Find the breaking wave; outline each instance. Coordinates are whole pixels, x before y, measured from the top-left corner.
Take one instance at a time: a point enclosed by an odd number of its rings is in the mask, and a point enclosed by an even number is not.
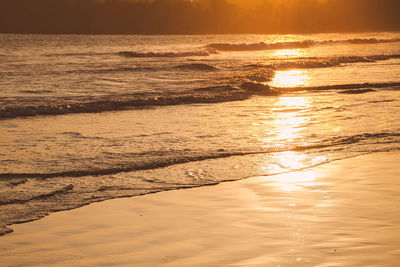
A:
[[[83,70],[72,71],[75,73],[80,73],[99,74],[118,73],[123,72],[129,72],[148,71],[152,71],[157,70],[156,68],[148,67],[121,67],[119,68],[98,69],[88,70],[81,71]]]
[[[180,65],[175,68],[183,70],[200,71],[214,71],[219,70],[219,68],[213,65],[204,63],[191,63],[193,64],[188,64]]]
[[[377,90],[371,89],[357,89],[359,90],[354,89],[352,90],[347,90],[341,91],[338,93],[343,94],[362,94],[371,92],[375,92]]]
[[[387,43],[400,42],[400,38],[386,39],[378,39],[374,38],[364,39],[357,38],[355,39],[351,39],[344,41],[352,44],[372,44]]]
[[[150,57],[156,58],[160,58],[167,57],[165,58],[182,57],[203,56],[208,56],[211,54],[217,53],[215,52],[217,51],[210,49],[206,50],[197,51],[181,52],[144,52],[126,51],[122,51],[118,52],[118,55],[130,58],[152,58]]]
[[[310,40],[300,41],[287,42],[267,43],[263,42],[255,43],[242,43],[238,44],[230,43],[215,43],[209,44],[205,47],[215,49],[219,51],[256,51],[269,50],[288,49],[294,49],[307,48],[318,45],[341,44],[345,43],[354,44],[370,44],[387,43],[400,42],[400,38],[388,39],[379,39],[372,38],[368,39],[357,39],[339,40],[317,41]]]
[[[240,83],[231,85],[199,88],[180,94],[173,94],[151,97],[146,97],[142,95],[132,96],[130,98],[101,100],[89,102],[54,105],[44,105],[17,107],[8,106],[0,108],[0,119],[7,119],[19,117],[26,117],[42,115],[59,115],[77,113],[96,113],[129,109],[190,104],[201,104],[218,103],[244,100],[256,95],[265,96],[275,96],[284,93],[300,91],[346,90],[349,90],[341,93],[357,93],[356,91],[350,92],[350,90],[388,88],[396,88],[400,87],[400,82],[380,83],[345,84],[324,86],[304,87],[289,87],[275,88],[248,78],[252,77],[245,76]],[[255,78],[263,78],[267,79],[271,76],[266,75]],[[366,92],[368,91],[358,91],[358,93]]]
[[[306,48],[313,46],[316,42],[308,40],[309,41],[289,42],[267,43],[263,42],[246,44],[246,43],[237,44],[229,43],[213,43],[206,46],[207,48],[211,48],[215,49],[219,51],[255,51],[268,50],[283,49]]]
[[[52,191],[47,193],[44,193],[24,199],[17,198],[19,199],[12,199],[0,200],[0,205],[19,204],[23,204],[33,200],[37,200],[44,199],[60,194],[67,193],[65,192],[73,190],[73,185],[71,184],[69,185],[64,187],[60,189]]]
[[[148,52],[126,51],[120,51],[115,53],[109,52],[87,52],[67,53],[45,54],[45,56],[50,57],[79,57],[98,56],[117,55],[126,57],[131,58],[157,57],[179,57],[202,56],[209,56],[218,52],[214,49],[205,49],[197,51],[173,52]]]
[[[400,82],[392,82],[388,83],[370,83],[350,84],[332,85],[322,86],[300,87],[288,87],[280,88],[281,92],[298,91],[314,91],[335,90],[348,90],[346,91],[341,91],[343,94],[343,92],[347,93],[351,93],[351,90],[358,90],[358,92],[362,92],[358,89],[365,89],[365,92],[371,92],[374,90],[366,90],[369,89],[390,88],[393,88],[400,87]]]
[[[252,94],[263,95],[271,95],[269,96],[279,95],[281,92],[275,89],[274,89],[267,85],[261,83],[253,82],[243,82],[240,86],[240,87],[248,92],[251,92]]]
[[[299,69],[322,68],[326,68],[339,66],[343,64],[356,63],[372,63],[391,59],[395,59],[400,58],[400,54],[392,54],[388,55],[382,55],[360,56],[346,56],[338,57],[316,58],[309,58],[277,62],[279,63],[267,64],[255,64],[244,66],[244,68],[267,68],[276,70]]]
[[[77,52],[75,53],[59,53],[45,54],[45,56],[50,57],[61,57],[80,56],[97,56],[108,55],[111,53],[103,52]]]
[[[72,177],[101,176],[136,171],[157,169],[175,165],[214,159],[218,159],[239,156],[244,156],[292,151],[298,152],[317,149],[321,149],[343,145],[350,145],[365,141],[369,142],[392,143],[399,143],[400,133],[394,132],[379,132],[377,133],[365,133],[348,136],[338,136],[326,139],[307,145],[302,145],[284,148],[273,148],[259,150],[245,151],[227,151],[223,150],[214,151],[210,151],[206,154],[198,153],[187,153],[183,152],[176,155],[141,161],[136,158],[129,163],[125,163],[123,167],[113,167],[101,169],[86,169],[44,173],[0,173],[0,180],[31,179],[48,179],[62,177]],[[22,200],[18,200],[19,203],[41,198],[45,198],[74,189],[72,185],[68,185],[61,189]],[[0,205],[4,205],[17,202],[10,200],[0,202]],[[135,155],[140,158],[141,154]]]
[[[43,173],[0,173],[0,179],[19,179],[24,178],[47,179],[59,177],[73,177],[96,176],[109,175],[118,173],[135,171],[144,170],[148,170],[166,167],[168,166],[186,163],[191,162],[201,161],[209,159],[214,159],[230,157],[235,156],[241,156],[255,154],[267,153],[269,151],[253,151],[251,152],[216,152],[205,155],[189,155],[178,157],[172,157],[164,159],[159,159],[154,161],[146,162],[132,162],[129,166],[117,168],[78,170],[65,171],[61,172]],[[0,205],[2,205],[1,201]]]
[[[359,56],[349,56],[335,57],[317,58],[311,57],[297,58],[292,60],[282,61],[276,63],[268,64],[263,63],[257,64],[252,64],[241,66],[219,66],[207,63],[191,63],[174,66],[157,67],[141,66],[125,66],[113,68],[105,68],[83,69],[72,70],[60,72],[56,71],[47,72],[47,74],[54,75],[77,74],[109,74],[148,71],[148,72],[157,71],[167,71],[176,70],[209,72],[222,70],[222,71],[257,69],[269,69],[278,70],[295,69],[318,68],[325,68],[339,66],[342,64],[351,63],[370,63],[392,59],[396,59],[400,58],[400,54],[390,54],[386,55],[382,54],[383,55]],[[50,90],[24,90],[20,92],[33,94],[48,93],[54,92]],[[252,75],[250,79],[259,82],[265,82],[270,80],[264,77]]]
[[[103,100],[81,103],[76,103],[57,105],[45,105],[18,107],[13,107],[9,106],[0,108],[0,118],[7,118],[24,117],[42,115],[58,115],[74,113],[94,113],[119,110],[157,106],[164,106],[201,103],[218,103],[222,102],[243,100],[256,93],[251,90],[230,86],[218,86],[216,87],[208,87],[195,90],[189,94],[181,94],[169,95],[147,98],[140,96],[135,98],[125,99],[117,99]]]
[[[217,54],[219,50],[220,52],[249,51],[275,50],[284,49],[296,49],[307,48],[319,45],[350,44],[372,44],[389,43],[400,42],[400,38],[384,39],[369,38],[365,39],[357,38],[356,39],[338,40],[315,41],[313,40],[295,41],[268,43],[264,42],[252,43],[212,43],[204,46],[201,50],[195,51],[185,51],[179,52],[175,51],[157,52],[120,51],[115,53],[111,52],[87,52],[65,53],[45,54],[45,56],[52,57],[63,56],[67,57],[74,56],[82,57],[111,55],[115,54],[121,56],[131,58],[147,58],[155,57],[153,58],[162,57],[179,57],[208,56],[212,54]],[[6,55],[0,55],[1,57]]]

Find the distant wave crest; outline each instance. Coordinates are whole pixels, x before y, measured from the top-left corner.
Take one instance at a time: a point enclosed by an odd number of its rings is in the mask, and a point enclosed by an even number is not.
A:
[[[211,64],[201,63],[193,63],[191,64],[186,64],[180,65],[176,67],[177,69],[195,71],[215,71],[220,69],[218,67]]]
[[[306,41],[292,42],[264,43],[266,42],[252,43],[247,44],[245,43],[238,44],[228,43],[213,43],[206,46],[206,47],[215,49],[219,51],[255,51],[268,50],[283,49],[306,48],[313,46],[316,42],[309,40]]]
[[[281,92],[300,91],[313,91],[334,90],[347,90],[346,93],[351,93],[350,90],[369,89],[390,88],[400,87],[400,82],[390,82],[388,83],[366,83],[350,84],[330,85],[322,86],[300,87],[291,87],[279,88],[283,91]],[[370,92],[374,90],[372,90],[365,90],[365,92]],[[341,91],[342,93],[345,91]]]
[[[292,61],[283,61],[272,65],[268,65],[268,67],[273,68],[280,70],[295,68],[323,68],[339,66],[342,64],[353,63],[362,63],[382,61],[396,58],[400,58],[400,54],[394,54],[390,55],[383,55],[361,56],[349,56],[326,58],[321,58],[304,60]]]
[[[400,54],[390,54],[388,55],[382,55],[360,56],[345,56],[337,57],[315,58],[300,58],[284,61],[280,61],[276,63],[268,64],[261,63],[257,64],[252,64],[243,66],[243,69],[262,69],[260,68],[276,70],[299,69],[324,68],[334,67],[339,66],[343,64],[354,63],[370,63],[392,59],[396,59],[400,58]]]
[[[214,43],[206,45],[206,48],[210,48],[215,49],[219,51],[255,51],[270,50],[287,49],[293,49],[308,48],[317,45],[341,44],[345,43],[356,44],[370,44],[387,43],[400,42],[400,38],[388,39],[380,39],[370,38],[368,39],[358,39],[338,40],[316,41],[312,40],[283,42],[269,43],[262,42],[254,43],[241,43],[237,44],[233,43]]]
[[[400,42],[400,38],[386,39],[375,39],[377,38],[361,39],[358,38],[354,39],[350,39],[345,41],[354,44],[370,44],[387,43]]]
[[[122,51],[118,52],[118,55],[130,58],[152,58],[150,57],[160,58],[167,57],[165,58],[182,57],[203,56],[208,56],[211,54],[216,53],[216,51],[212,49],[208,49],[208,50],[195,51],[181,52],[144,52],[126,51]]]

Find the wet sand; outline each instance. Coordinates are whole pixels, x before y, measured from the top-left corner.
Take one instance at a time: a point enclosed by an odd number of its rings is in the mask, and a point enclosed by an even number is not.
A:
[[[112,200],[69,211],[56,213],[38,221],[12,226],[15,232],[0,238],[0,266],[398,266],[400,259],[400,153],[377,153],[334,162],[314,168],[297,172],[266,177],[259,177],[207,187],[165,192],[133,198]]]

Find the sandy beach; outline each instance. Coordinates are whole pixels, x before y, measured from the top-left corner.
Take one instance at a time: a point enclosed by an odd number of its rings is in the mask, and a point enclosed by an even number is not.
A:
[[[12,226],[14,233],[1,237],[0,248],[0,266],[397,266],[400,261],[400,210],[399,153],[377,153],[338,161],[298,172],[264,177],[259,177],[207,187],[165,192],[126,199],[118,199],[97,203],[74,210],[56,213],[38,221]]]

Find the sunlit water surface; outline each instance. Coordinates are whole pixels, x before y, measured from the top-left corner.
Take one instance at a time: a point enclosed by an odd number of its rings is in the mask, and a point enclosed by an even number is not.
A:
[[[255,176],[289,172],[344,158],[377,151],[391,151],[400,149],[400,55],[399,34],[389,33],[295,36],[230,35],[190,36],[68,36],[0,35],[0,220],[3,225],[40,218],[51,211],[69,209],[96,201],[125,196],[132,196],[173,189],[200,186]],[[252,50],[252,44],[290,42],[293,48]],[[278,185],[285,191],[296,190],[296,184],[278,180]],[[237,44],[233,48],[217,50],[212,46],[216,44]],[[312,175],[294,177],[305,183],[313,183]],[[313,39],[313,44],[306,47],[301,42],[296,49],[296,43]]]

